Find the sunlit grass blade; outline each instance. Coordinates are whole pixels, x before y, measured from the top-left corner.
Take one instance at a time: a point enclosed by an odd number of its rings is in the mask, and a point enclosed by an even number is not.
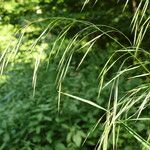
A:
[[[62,94],[66,96],[70,97],[74,99],[88,104],[96,108],[103,110],[107,112],[108,111],[104,108],[93,102],[89,100],[84,99],[70,94],[62,92],[59,92]]]

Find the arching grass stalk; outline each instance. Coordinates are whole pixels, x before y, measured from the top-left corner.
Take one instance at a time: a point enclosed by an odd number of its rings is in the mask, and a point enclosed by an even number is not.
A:
[[[84,21],[68,18],[62,18],[58,17],[36,21],[37,22],[32,22],[23,29],[21,29],[21,33],[20,37],[11,50],[11,46],[7,47],[2,54],[0,59],[1,67],[1,75],[5,69],[14,59],[18,54],[21,44],[23,44],[23,40],[26,28],[35,23],[43,21],[48,21],[49,23],[45,29],[33,43],[29,47],[28,52],[32,53],[36,46],[42,39],[47,37],[48,34],[57,28],[61,26],[61,30],[54,42],[50,52],[48,56],[48,66],[51,62],[51,60],[60,57],[60,60],[58,64],[58,73],[56,78],[56,82],[58,93],[58,111],[60,110],[61,96],[62,95],[66,96],[85,103],[90,105],[97,109],[105,111],[106,118],[103,124],[103,131],[98,142],[97,149],[100,150],[100,149],[107,150],[109,145],[110,145],[109,141],[111,140],[113,144],[112,149],[115,150],[117,147],[117,142],[119,138],[120,134],[120,129],[124,128],[138,140],[142,145],[148,149],[150,149],[150,144],[137,133],[128,125],[128,121],[140,121],[140,117],[144,109],[146,109],[148,104],[150,100],[150,94],[149,85],[143,84],[126,91],[127,92],[120,97],[120,79],[125,78],[132,80],[145,76],[149,76],[150,72],[146,62],[145,62],[138,56],[138,52],[145,54],[150,59],[150,53],[140,48],[140,46],[149,27],[150,22],[150,18],[144,19],[144,17],[148,8],[149,2],[148,0],[142,1],[139,4],[135,13],[133,19],[131,23],[132,27],[132,31],[134,31],[134,39],[133,43],[120,31],[114,28],[104,25],[95,25],[91,23]],[[98,94],[100,98],[101,94],[106,87],[111,87],[109,93],[110,97],[107,101],[107,108],[103,107],[96,103],[91,100],[88,100],[64,91],[63,84],[65,81],[68,70],[75,53],[80,51],[84,51],[84,54],[79,63],[77,69],[82,65],[88,54],[92,51],[95,44],[102,36],[106,36],[115,42],[120,48],[119,50],[115,50],[113,55],[109,57],[108,61],[107,61],[104,66],[100,71],[99,78],[99,85]],[[37,76],[42,54],[44,50],[42,46],[35,60],[33,75],[33,95],[35,94]],[[62,47],[64,41],[68,33],[72,27],[82,23],[83,29],[73,35],[66,47]],[[128,41],[130,47],[126,47],[125,45],[114,38],[110,33],[117,32]],[[113,75],[109,81],[106,81],[106,75],[110,73],[110,69],[111,69],[117,64],[121,64],[117,66],[119,68]],[[137,62],[130,65],[126,62],[130,60],[136,60]],[[100,122],[101,118],[92,130],[93,132]],[[86,0],[83,6],[83,9],[89,1]],[[139,74],[137,70],[143,70],[143,73]],[[120,54],[115,61],[114,60],[117,54]],[[133,107],[136,108],[134,112],[131,111]],[[128,3],[126,0],[125,8]],[[137,74],[133,73],[136,69]],[[61,44],[57,47],[58,42]],[[64,26],[62,28],[62,21]],[[96,32],[98,35],[94,36]],[[126,84],[126,81],[123,82]]]

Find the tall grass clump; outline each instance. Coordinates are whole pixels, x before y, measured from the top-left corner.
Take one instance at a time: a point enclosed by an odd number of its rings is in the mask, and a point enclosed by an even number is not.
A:
[[[120,139],[127,139],[129,138],[122,135],[129,135],[137,141],[139,145],[137,147],[142,150],[150,150],[150,139],[149,128],[142,134],[138,132],[136,124],[138,125],[142,122],[146,122],[146,124],[150,126],[150,120],[149,116],[150,108],[149,104],[150,100],[150,55],[149,51],[142,48],[142,43],[150,25],[150,17],[146,13],[149,8],[149,0],[141,0],[138,5],[135,12],[134,12],[130,27],[133,36],[133,40],[130,40],[126,35],[116,28],[106,25],[96,25],[86,21],[69,18],[57,17],[39,20],[28,24],[17,32],[16,35],[19,35],[18,41],[14,42],[10,42],[10,44],[2,53],[0,58],[1,68],[1,76],[20,61],[22,53],[27,57],[27,61],[31,62],[33,70],[32,73],[32,91],[31,99],[36,98],[36,92],[39,88],[38,83],[38,78],[42,73],[42,64],[46,63],[45,71],[52,67],[55,74],[53,80],[56,79],[53,83],[55,91],[58,95],[55,99],[55,105],[48,108],[51,103],[47,101],[48,105],[43,107],[44,111],[57,111],[61,117],[61,107],[68,99],[67,107],[69,108],[72,103],[76,103],[78,101],[86,106],[90,105],[93,109],[97,109],[98,119],[86,135],[80,133],[84,139],[79,145],[81,150],[84,145],[92,133],[93,134],[99,127],[100,129],[99,137],[97,137],[97,143],[93,146],[98,150],[104,150],[111,149],[115,150],[120,147]],[[92,79],[96,81],[96,85],[94,97],[90,97],[95,100],[88,99],[86,95],[82,95],[78,92],[74,92],[72,88],[67,88],[66,84],[68,84],[70,70],[72,70],[73,63],[76,63],[73,72],[76,73],[80,73],[82,67],[88,58],[93,59],[92,62],[97,60],[93,57],[92,53],[99,48],[96,43],[103,37],[110,39],[114,43],[116,48],[109,55],[102,68],[99,64],[97,71],[97,78]],[[28,39],[25,35],[27,34],[29,29],[34,25],[40,24],[42,22],[46,22],[47,25],[36,39],[27,45],[24,51],[23,47]],[[46,40],[53,43],[50,48],[50,51],[46,50],[48,45],[43,44]],[[83,56],[76,62],[73,60],[78,56]],[[80,30],[76,33],[73,29],[79,27],[80,24]],[[85,8],[89,1],[86,0],[82,9]],[[91,67],[91,72],[86,72],[86,75],[90,74],[95,69]],[[124,44],[119,38],[122,38],[128,44]],[[129,1],[126,1],[124,9],[125,10]],[[118,38],[114,37],[114,33],[119,34]],[[102,59],[96,56],[96,57],[100,63]],[[105,100],[102,100],[104,93],[106,94]],[[53,38],[52,33],[56,33],[54,39]],[[68,34],[73,31],[73,35]],[[81,138],[76,138],[77,142]],[[123,141],[121,145],[126,145]],[[91,62],[87,65],[92,66]],[[53,67],[53,63],[57,68]],[[66,40],[68,36],[70,39]]]

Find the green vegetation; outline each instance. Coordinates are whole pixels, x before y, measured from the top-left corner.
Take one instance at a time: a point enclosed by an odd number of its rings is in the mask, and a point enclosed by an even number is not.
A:
[[[0,6],[0,63],[0,150],[90,150],[94,149],[101,150],[150,150],[150,55],[149,49],[150,45],[150,4],[149,0],[131,0],[121,1],[112,0],[108,1],[100,0],[93,1],[87,0],[83,1],[69,0],[1,0]]]

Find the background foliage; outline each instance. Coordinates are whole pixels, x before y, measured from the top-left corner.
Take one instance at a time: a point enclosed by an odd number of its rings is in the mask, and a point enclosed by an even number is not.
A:
[[[109,35],[114,38],[112,39],[107,36],[103,36],[97,40],[80,67],[77,69],[78,66],[88,48],[83,46],[89,41],[99,34],[99,30],[86,37],[87,34],[93,31],[93,27],[80,34],[80,39],[85,36],[85,39],[76,41],[77,48],[84,47],[74,53],[66,77],[62,82],[63,91],[92,101],[106,108],[107,108],[110,95],[109,93],[113,83],[107,86],[101,93],[100,98],[97,99],[99,82],[98,78],[100,71],[114,52],[123,48],[117,43],[120,43],[126,47],[131,47],[134,40],[134,34],[131,30],[130,24],[134,14],[134,9],[130,0],[126,7],[124,11],[125,1],[116,2],[116,0],[104,1],[97,1],[97,4],[92,0],[81,10],[85,1],[67,0],[0,0],[0,41],[0,47],[1,61],[3,58],[3,52],[9,45],[10,53],[15,46],[16,54],[14,51],[15,60],[12,56],[8,63],[8,67],[3,67],[3,62],[1,62],[1,67],[5,71],[0,77],[0,149],[8,150],[33,150],[76,150],[80,149],[90,150],[95,148],[103,132],[104,128],[103,124],[106,120],[106,115],[103,110],[97,109],[85,103],[73,99],[64,95],[61,96],[60,109],[58,113],[58,90],[56,82],[59,61],[62,57],[67,46],[75,35],[87,26],[84,20],[99,25],[107,25],[102,28],[104,32],[108,32],[109,26],[119,30],[119,32],[112,32]],[[126,92],[139,86],[144,85],[148,89],[146,95],[149,91],[149,76],[131,79],[129,77],[137,75],[147,73],[141,68],[125,74],[119,81],[119,97],[121,98]],[[117,144],[118,150],[126,150],[141,149],[145,150],[141,143],[137,144],[137,139],[124,128],[121,128]],[[137,133],[146,140],[150,133],[150,121],[135,121],[129,121],[128,124]],[[130,55],[128,53],[114,65],[105,76],[106,82],[109,82],[116,74],[121,63]],[[148,52],[150,44],[149,37],[150,29],[148,28],[145,36],[140,46],[140,48]],[[49,32],[45,32],[47,36],[42,36],[39,41],[35,42],[45,30],[50,22],[55,23],[56,17],[64,17],[57,21],[54,29]],[[149,55],[141,52],[139,56],[140,61],[146,63],[145,67],[149,68]],[[150,113],[149,108],[149,102],[142,113],[142,118],[149,118]],[[120,57],[124,52],[115,55],[110,61],[110,65]],[[126,62],[124,68],[134,64],[136,62],[133,58]],[[138,106],[134,106],[130,110],[127,115],[132,116],[135,112]],[[60,33],[65,29],[69,28],[67,34],[59,40]],[[70,26],[67,25],[73,22],[64,18],[69,18],[79,20],[83,20],[79,23],[78,21]],[[146,20],[150,15],[150,9],[147,9],[144,19]],[[103,114],[104,116],[94,131],[93,128]],[[112,150],[113,142],[110,137],[108,149]],[[33,97],[34,89],[34,76],[36,79],[35,93]],[[49,54],[51,54],[55,59],[49,58]],[[135,96],[142,95],[142,91]],[[126,37],[120,34],[120,32],[124,33]],[[56,50],[51,53],[54,46]],[[41,61],[37,67],[36,62]],[[58,49],[61,49],[57,56]],[[125,116],[120,119],[125,120]],[[22,27],[26,30],[21,30]],[[88,132],[90,133],[87,139]],[[19,42],[21,38],[21,45]],[[47,18],[53,18],[52,20]]]

